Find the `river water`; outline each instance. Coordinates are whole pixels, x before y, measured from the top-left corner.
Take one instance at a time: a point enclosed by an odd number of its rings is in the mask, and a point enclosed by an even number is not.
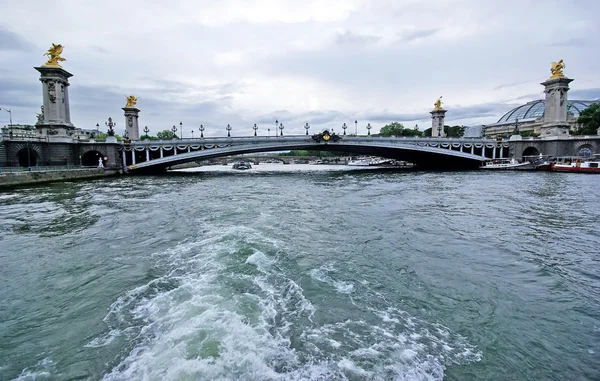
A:
[[[347,167],[262,164],[242,173],[221,165],[154,177],[127,177],[29,187],[0,192],[0,380],[591,380],[600,378],[600,179],[593,175],[545,173],[479,172],[429,172],[382,170],[351,170]]]

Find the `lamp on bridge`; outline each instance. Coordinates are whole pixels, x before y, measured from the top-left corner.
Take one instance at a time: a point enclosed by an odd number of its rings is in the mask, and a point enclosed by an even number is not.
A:
[[[283,131],[284,127],[282,123],[281,122],[279,126],[280,132],[280,136],[283,136]]]
[[[370,131],[372,127],[371,126],[369,122],[366,127],[368,131],[368,136],[370,136]]]
[[[177,127],[174,125],[173,124],[172,131],[174,134],[176,138],[178,138],[176,133],[177,131]]]
[[[96,137],[100,136],[99,135],[99,123],[97,123],[96,126],[97,130]]]
[[[230,132],[232,128],[229,124],[228,124],[226,128],[227,132],[227,137],[230,137]]]
[[[276,133],[278,126],[279,123],[277,119],[275,122],[274,136],[277,137],[277,133]]]
[[[355,136],[357,136],[357,120],[355,120]]]
[[[143,130],[147,138],[149,131],[149,129],[146,125]]]
[[[346,132],[347,126],[345,122],[342,126],[343,131],[343,135],[346,135]]]
[[[310,127],[308,123],[306,123],[304,127],[306,130],[306,135],[309,135],[309,131],[308,133]]]
[[[255,123],[253,127],[252,127],[254,130],[254,135],[256,138],[257,134],[257,131],[258,127],[256,123]]]
[[[203,125],[201,125],[199,129],[201,133],[201,138],[204,138],[203,133],[205,129]]]
[[[180,127],[180,135],[182,139],[183,137],[183,128],[181,120],[179,125]]]

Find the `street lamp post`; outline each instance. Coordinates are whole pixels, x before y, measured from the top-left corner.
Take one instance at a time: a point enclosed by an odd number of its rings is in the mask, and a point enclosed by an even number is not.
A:
[[[270,128],[268,128],[268,137],[270,137]]]
[[[306,123],[304,127],[306,130],[306,135],[309,135],[309,131],[308,133],[310,127],[308,123]]]
[[[12,113],[11,109],[9,109],[3,108],[5,109],[0,108],[1,109],[9,113],[9,126],[12,132],[12,124],[13,126],[12,119]]]
[[[146,136],[147,139],[148,137],[149,129],[146,125],[143,130]]]
[[[368,136],[370,136],[370,131],[372,127],[371,126],[369,122],[366,127],[368,131]]]
[[[255,125],[252,127],[254,130],[254,135],[256,138],[257,134],[257,130],[258,128],[257,124],[253,124]]]
[[[342,126],[343,131],[343,135],[346,135],[346,132],[347,126],[345,122]]]
[[[355,120],[355,136],[357,136],[357,120]]]
[[[182,140],[183,138],[183,126],[181,120],[179,124],[180,128],[180,134]]]
[[[204,138],[203,133],[205,129],[205,128],[202,124],[199,129],[201,133],[201,138]]]
[[[282,123],[281,122],[279,126],[280,132],[280,136],[283,136],[283,131],[284,127]]]
[[[192,140],[194,137],[194,131],[192,128],[191,132],[192,136]]]
[[[178,138],[177,133],[177,128],[174,124],[171,130],[175,136],[175,138]]]
[[[229,123],[226,128],[227,132],[227,137],[230,137],[230,132],[232,128]]]
[[[96,124],[97,131],[96,138],[98,138],[99,134],[99,123]]]
[[[277,133],[276,132],[278,127],[278,123],[279,123],[277,119],[275,122],[274,136],[277,137]]]

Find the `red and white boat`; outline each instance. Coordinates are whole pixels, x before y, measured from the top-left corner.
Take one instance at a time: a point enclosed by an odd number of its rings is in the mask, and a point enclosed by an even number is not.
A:
[[[600,174],[600,159],[571,158],[558,158],[556,162],[552,163],[551,170],[557,172],[565,172],[588,173],[596,173]]]

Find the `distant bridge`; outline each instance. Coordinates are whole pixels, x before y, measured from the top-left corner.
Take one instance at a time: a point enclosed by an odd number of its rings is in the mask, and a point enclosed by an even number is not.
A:
[[[331,140],[315,139],[315,135],[303,135],[268,137],[222,137],[187,139],[164,141],[137,141],[122,145],[122,159],[124,168],[129,172],[152,171],[160,171],[174,165],[214,158],[253,153],[295,150],[313,150],[330,151],[360,155],[370,155],[411,162],[422,168],[467,169],[480,167],[482,161],[493,158],[508,157],[508,143],[490,139],[474,138],[427,138],[393,137],[353,136],[331,134]]]

